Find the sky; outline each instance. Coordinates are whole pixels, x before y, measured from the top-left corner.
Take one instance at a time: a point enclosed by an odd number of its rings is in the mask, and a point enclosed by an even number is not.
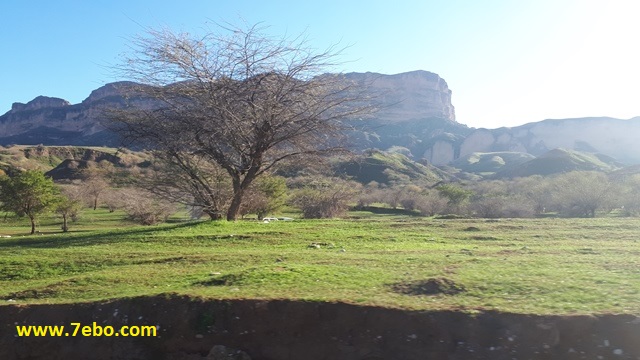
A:
[[[640,115],[640,0],[437,0],[351,1],[341,0],[307,1],[189,0],[177,1],[155,0],[2,0],[0,7],[0,115],[10,110],[13,102],[25,103],[40,95],[62,98],[78,104],[95,89],[107,83],[126,79],[116,77],[111,69],[120,62],[134,36],[144,34],[147,29],[166,27],[176,31],[198,33],[219,23],[242,24],[262,23],[273,36],[293,36],[304,32],[314,47],[320,50],[336,45],[343,47],[341,71],[393,74],[417,70],[432,71],[445,79],[451,91],[457,121],[472,127],[509,127],[546,119],[604,116],[626,119]]]

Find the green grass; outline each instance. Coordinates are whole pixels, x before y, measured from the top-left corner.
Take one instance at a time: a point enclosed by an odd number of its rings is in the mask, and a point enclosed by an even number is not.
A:
[[[11,233],[13,237],[0,239],[0,303],[54,303],[79,302],[165,293],[173,293],[221,299],[298,299],[312,301],[334,301],[408,309],[477,311],[492,310],[519,313],[551,314],[640,313],[640,219],[610,218],[586,219],[440,220],[390,213],[353,212],[347,220],[302,220],[264,224],[256,221],[179,223],[150,227],[135,226],[122,221],[122,214],[85,211],[82,221],[66,234],[54,233],[57,219],[42,221],[43,235],[21,236],[29,230],[12,218],[0,224],[0,234]],[[446,294],[417,294],[397,290],[432,279],[452,285],[463,291]]]

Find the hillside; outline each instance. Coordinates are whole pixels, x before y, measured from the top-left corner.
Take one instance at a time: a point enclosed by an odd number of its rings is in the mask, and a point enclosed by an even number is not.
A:
[[[13,174],[19,171],[36,169],[45,172],[55,180],[70,179],[77,177],[77,172],[99,163],[107,162],[117,167],[128,167],[142,163],[150,159],[148,154],[126,150],[120,151],[114,148],[94,147],[54,146],[16,146],[0,148],[0,171],[9,174]]]
[[[408,182],[428,184],[432,184],[449,177],[447,174],[432,166],[428,165],[423,165],[411,160],[407,156],[397,152],[384,152],[376,150],[369,150],[362,155],[354,156],[344,160],[337,160],[334,166],[334,170],[338,175],[347,176],[352,178],[360,183],[367,184],[374,181],[380,184],[389,185],[396,183],[404,183]]]
[[[482,153],[477,152],[461,157],[449,165],[464,172],[477,174],[483,176],[489,176],[499,172],[504,171],[522,164],[535,158],[534,156],[527,153],[513,152],[500,152]]]
[[[574,171],[593,171],[610,172],[621,168],[622,164],[609,157],[599,154],[593,154],[565,149],[559,148],[545,153],[535,158],[520,164],[503,170],[496,173],[496,177],[504,177],[508,178],[523,177],[534,175],[549,175]]]

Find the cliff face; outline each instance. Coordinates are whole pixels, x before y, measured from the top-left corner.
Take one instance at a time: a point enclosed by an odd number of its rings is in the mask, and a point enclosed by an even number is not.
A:
[[[354,146],[360,149],[376,147],[385,149],[396,144],[410,147],[415,151],[417,146],[422,146],[422,138],[430,139],[431,133],[441,133],[444,127],[452,125],[467,128],[455,122],[455,112],[451,100],[451,91],[444,80],[436,74],[425,71],[415,71],[407,73],[392,75],[385,75],[373,73],[353,73],[345,74],[346,81],[350,81],[356,84],[356,91],[370,94],[372,104],[380,110],[367,119],[366,126],[376,129],[372,131],[365,130],[354,135]],[[26,104],[15,103],[10,111],[0,117],[0,144],[91,145],[118,145],[117,139],[106,131],[102,125],[104,109],[122,107],[125,102],[125,97],[136,106],[151,106],[151,100],[133,96],[136,84],[128,82],[119,82],[106,85],[95,90],[81,103],[73,105],[62,99],[41,96]],[[417,132],[419,138],[405,135]],[[443,126],[433,126],[445,122]],[[425,152],[420,148],[419,153]]]
[[[110,143],[99,142],[93,143],[91,139],[96,139],[95,135],[104,131],[102,124],[104,108],[116,108],[124,105],[124,97],[133,87],[133,83],[120,82],[106,85],[92,92],[89,97],[79,104],[71,104],[63,99],[39,96],[26,104],[14,103],[11,110],[0,117],[0,144],[8,144],[12,143],[21,144],[69,145],[106,145]]]
[[[350,73],[345,75],[347,79],[355,82],[360,88],[368,88],[372,95],[371,101],[379,107],[374,117],[390,122],[397,122],[430,118],[446,119],[455,122],[455,109],[451,102],[452,92],[448,87],[446,81],[437,74],[425,71],[413,71],[394,75],[386,75],[374,73]]]

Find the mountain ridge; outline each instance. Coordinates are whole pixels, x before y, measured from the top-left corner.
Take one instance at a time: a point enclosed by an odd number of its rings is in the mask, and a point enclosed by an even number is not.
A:
[[[411,157],[436,165],[446,165],[473,153],[520,152],[538,156],[556,148],[604,154],[628,165],[640,163],[640,143],[635,135],[640,133],[640,116],[626,120],[607,117],[596,117],[561,119],[547,119],[518,126],[492,129],[469,127],[456,121],[451,91],[444,79],[437,74],[422,70],[389,75],[370,72],[362,73],[347,73],[342,76],[377,96],[372,96],[373,106],[381,109],[363,120],[352,120],[360,128],[351,132],[352,148],[358,151],[374,148],[385,150],[394,146],[407,148]],[[104,130],[102,109],[123,107],[129,101],[136,106],[142,106],[151,99],[130,97],[137,84],[125,81],[106,84],[94,90],[79,104],[71,104],[63,99],[45,96],[39,96],[27,103],[14,103],[9,111],[0,116],[0,144],[110,146],[119,146],[118,139],[114,134]]]

